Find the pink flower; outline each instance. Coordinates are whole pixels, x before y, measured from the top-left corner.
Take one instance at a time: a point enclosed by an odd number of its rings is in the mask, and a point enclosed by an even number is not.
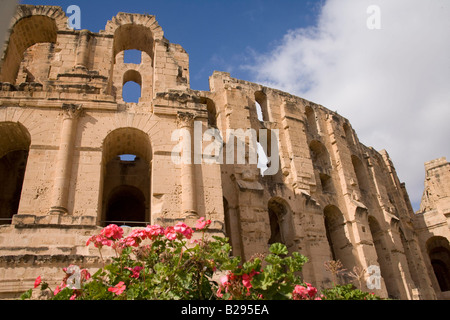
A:
[[[197,221],[195,227],[197,230],[201,230],[205,228],[207,226],[211,224],[211,220],[206,220],[205,222],[205,217],[202,217],[198,220]]]
[[[148,225],[145,229],[150,239],[154,239],[159,236],[162,235],[164,235],[164,230],[161,226],[157,225]]]
[[[179,222],[174,226],[174,230],[178,233],[182,234],[183,235],[188,239],[190,239],[193,233],[193,229],[189,227],[184,223],[183,222]]]
[[[243,274],[242,277],[242,282],[244,286],[248,289],[250,289],[252,286],[251,282],[252,278],[253,277],[251,277],[247,274]]]
[[[219,278],[221,279],[219,280],[221,284],[222,285],[224,286],[228,284],[228,280],[229,280],[227,275],[225,275]]]
[[[141,241],[142,240],[138,237],[135,237],[130,234],[126,237],[120,240],[119,243],[121,245],[124,247],[128,247],[130,246],[134,247],[138,247]]]
[[[143,240],[147,238],[148,236],[148,234],[146,230],[144,229],[133,229],[129,236],[137,238],[141,238]]]
[[[319,297],[315,298],[316,295],[318,291],[317,288],[313,287],[310,283],[305,283],[306,287],[300,285],[296,285],[292,294],[293,301],[294,300],[310,300],[314,299],[317,300],[321,300]]]
[[[101,231],[101,235],[109,239],[113,239],[116,240],[121,238],[123,234],[123,229],[114,224],[110,224]]]
[[[38,287],[40,285],[41,281],[41,276],[38,276],[35,280],[34,284],[34,288]]]
[[[300,285],[296,285],[292,294],[294,300],[298,300],[307,299],[308,297],[308,292],[306,287]]]
[[[102,235],[93,235],[87,240],[86,245],[87,246],[89,245],[91,241],[93,242],[95,247],[100,248],[105,245],[108,246],[112,246],[114,242],[111,240]]]
[[[312,298],[317,294],[317,289],[310,284],[309,283],[305,283],[307,286],[307,291],[308,295]]]
[[[167,237],[167,239],[171,240],[175,240],[177,238],[177,234],[174,228],[175,227],[170,226],[166,228],[164,232],[166,237]]]
[[[75,292],[70,298],[70,300],[75,300],[77,296]]]
[[[139,278],[140,272],[143,268],[144,267],[139,266],[135,266],[137,267],[131,268],[127,267],[126,269],[130,270],[132,273],[131,278],[137,278],[135,279]]]
[[[253,270],[248,274],[243,274],[242,277],[242,281],[243,285],[247,288],[248,292],[251,287],[252,289],[252,286],[251,281],[254,275],[258,274],[260,273]]]
[[[61,290],[59,286],[56,286],[55,290],[54,291],[54,295],[57,295]]]
[[[91,277],[91,276],[87,269],[82,269],[81,272],[81,279],[84,281],[86,281],[90,279]]]
[[[117,295],[119,295],[123,293],[123,292],[126,288],[126,286],[123,281],[120,281],[116,286],[108,288],[108,291],[115,293]]]
[[[218,298],[222,298],[223,296],[222,292],[220,291],[222,291],[222,287],[219,287],[216,293],[216,295]]]

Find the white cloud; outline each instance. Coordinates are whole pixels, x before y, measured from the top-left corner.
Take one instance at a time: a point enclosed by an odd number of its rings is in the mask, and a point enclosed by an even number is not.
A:
[[[386,149],[392,158],[400,179],[405,182],[412,202],[417,210],[423,190],[424,162],[443,156],[450,158],[450,0],[329,0],[324,3],[316,26],[288,31],[280,43],[269,53],[255,54],[255,63],[248,67],[254,76],[253,81],[284,90],[323,105],[349,119],[361,142],[378,150]],[[380,8],[381,30],[370,30],[367,26],[367,20],[371,15],[366,12],[369,5],[376,5]]]

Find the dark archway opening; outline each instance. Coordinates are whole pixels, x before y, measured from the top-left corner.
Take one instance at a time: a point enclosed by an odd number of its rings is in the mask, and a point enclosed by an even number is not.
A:
[[[280,199],[274,198],[276,199],[271,199],[268,203],[268,209],[270,228],[270,237],[267,243],[270,245],[274,243],[281,243],[289,246],[290,244],[288,240],[291,232],[292,223],[288,214],[288,210],[286,205]]]
[[[427,249],[431,264],[437,281],[442,292],[446,291],[450,291],[450,244],[448,240],[444,237],[438,236],[434,236],[427,241]]]
[[[28,155],[28,150],[15,150],[17,151],[12,151],[0,158],[0,224],[10,224],[12,220],[13,215],[17,214],[21,195],[22,188],[25,172]]]
[[[104,224],[106,225],[110,224],[125,225],[132,227],[145,225],[146,210],[145,197],[142,191],[135,187],[127,185],[121,185],[112,191],[108,199]]]

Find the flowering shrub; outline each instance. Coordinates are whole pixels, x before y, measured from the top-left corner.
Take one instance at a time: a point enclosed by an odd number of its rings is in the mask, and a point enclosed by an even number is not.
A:
[[[257,255],[243,264],[239,257],[230,257],[231,248],[226,238],[205,235],[211,221],[202,217],[197,222],[194,229],[181,222],[165,228],[158,225],[149,225],[145,228],[133,229],[127,236],[123,236],[123,229],[113,224],[103,228],[99,234],[91,236],[87,241],[86,246],[93,245],[101,251],[104,246],[112,248],[117,255],[111,261],[92,275],[86,270],[73,265],[63,269],[65,276],[61,284],[52,291],[39,275],[33,287],[52,292],[49,298],[57,300],[80,300],[171,299],[185,299],[189,300],[206,299],[269,299],[319,300],[325,296],[318,294],[318,290],[309,283],[303,283],[297,274],[307,261],[306,257],[296,252],[289,255],[285,245],[278,243],[272,244],[268,256]],[[22,299],[31,298],[33,288],[22,294]],[[196,231],[202,233],[195,241],[193,236]]]
[[[351,284],[345,285],[336,285],[332,288],[322,290],[322,292],[327,298],[327,300],[380,300],[381,298],[372,293],[365,292],[360,290],[356,288]]]

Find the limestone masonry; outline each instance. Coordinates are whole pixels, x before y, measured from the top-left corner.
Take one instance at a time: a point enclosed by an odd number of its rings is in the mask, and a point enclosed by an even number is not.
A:
[[[182,46],[168,42],[154,15],[119,13],[106,23],[105,29],[97,33],[69,28],[66,15],[60,7],[20,5],[11,21],[9,39],[3,47],[0,70],[0,298],[14,298],[33,286],[35,277],[42,274],[53,285],[59,283],[63,275],[61,269],[72,263],[95,271],[101,264],[98,249],[85,246],[87,238],[109,223],[129,226],[124,229],[151,224],[171,225],[178,220],[191,224],[202,215],[213,221],[211,233],[229,236],[235,254],[249,260],[256,253],[267,253],[270,243],[283,242],[291,252],[298,251],[309,258],[301,276],[319,288],[331,285],[331,274],[325,270],[324,261],[341,260],[346,270],[376,266],[381,270],[381,286],[371,291],[364,280],[362,289],[398,299],[445,299],[450,297],[450,164],[443,158],[426,163],[426,181],[420,212],[414,214],[404,184],[399,181],[393,164],[386,150],[377,151],[360,143],[348,120],[322,106],[284,92],[230,77],[228,73],[214,72],[209,80],[210,91],[191,91],[189,83],[189,56]],[[270,148],[263,149],[269,158],[278,160],[279,167],[273,175],[262,174],[256,164],[173,162],[172,153],[178,142],[171,135],[179,128],[191,133],[199,122],[201,129],[216,128],[223,134],[229,129],[267,129],[269,142],[278,148],[278,154],[271,154]],[[140,84],[141,92],[138,104],[124,102],[121,89],[129,80]],[[124,63],[124,52],[131,49],[141,50],[141,63]],[[194,156],[205,152],[209,144],[204,142],[201,149],[190,149]]]

